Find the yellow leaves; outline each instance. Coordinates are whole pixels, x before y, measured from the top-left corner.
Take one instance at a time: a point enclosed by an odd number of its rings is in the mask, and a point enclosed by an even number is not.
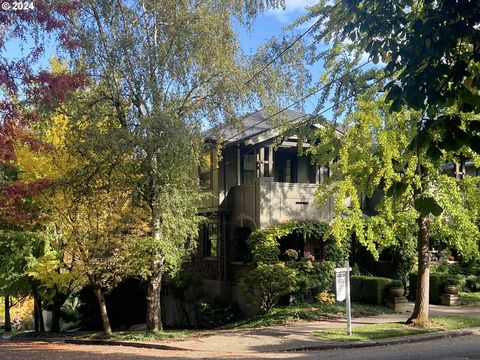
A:
[[[69,123],[69,119],[64,115],[57,114],[57,115],[52,116],[50,125],[46,132],[45,141],[53,146],[57,149],[64,148],[67,135],[70,127]]]
[[[53,56],[49,59],[49,63],[51,71],[54,75],[61,74],[67,72],[68,66],[67,62],[60,60],[57,56]]]
[[[71,156],[67,151],[60,149],[49,151],[33,152],[28,145],[17,143],[15,146],[15,153],[18,165],[21,171],[20,178],[26,182],[33,182],[38,180],[47,179],[53,181],[59,180],[77,167],[79,163],[78,159]]]
[[[80,165],[79,159],[71,155],[66,147],[66,139],[70,128],[68,118],[63,115],[54,115],[45,133],[44,142],[48,144],[48,148],[44,148],[38,151],[31,150],[29,146],[18,141],[15,145],[15,153],[18,165],[21,171],[21,179],[26,182],[33,182],[39,180],[47,179],[55,182],[64,177],[70,172]]]

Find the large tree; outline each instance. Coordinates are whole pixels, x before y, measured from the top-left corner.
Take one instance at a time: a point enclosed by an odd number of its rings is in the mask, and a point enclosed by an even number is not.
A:
[[[338,117],[346,109],[353,110],[356,105],[355,98],[367,87],[381,82],[378,75],[385,79],[387,95],[384,99],[392,112],[403,112],[406,106],[413,111],[418,111],[409,142],[400,150],[404,158],[417,153],[432,162],[445,161],[448,154],[460,155],[468,148],[480,153],[480,121],[474,119],[480,112],[480,76],[479,65],[480,31],[478,24],[480,9],[478,2],[467,0],[419,1],[399,0],[384,2],[373,0],[338,1],[337,2],[321,1],[309,8],[309,12],[300,22],[319,17],[323,19],[312,29],[315,40],[312,49],[311,61],[323,59],[327,72],[325,78],[330,78],[334,71],[337,78],[354,68],[366,54],[373,63],[379,63],[382,68],[381,75],[375,70],[363,73],[364,79],[359,82],[359,72],[355,71],[328,86],[321,99],[320,107],[329,98],[336,103],[334,116]],[[415,309],[410,320],[422,324],[428,319],[428,302],[429,272],[428,253],[430,230],[429,211],[439,216],[443,208],[435,196],[431,196],[434,191],[429,181],[434,177],[429,166],[422,163],[422,159],[418,156],[418,161],[406,163],[398,159],[406,168],[395,167],[399,174],[406,173],[413,162],[418,164],[415,170],[418,182],[415,188],[415,207],[418,216],[417,225],[418,264],[420,275]],[[405,177],[398,176],[387,195],[399,194],[406,197]],[[325,49],[324,43],[330,44]]]
[[[257,55],[250,58],[240,54],[238,41],[232,22],[235,17],[240,22],[266,4],[262,1],[154,1],[148,0],[133,2],[119,0],[115,1],[86,1],[80,4],[78,16],[71,18],[71,32],[81,41],[83,48],[77,59],[77,67],[84,69],[103,85],[104,90],[98,100],[108,105],[112,110],[109,114],[131,134],[132,153],[141,164],[135,188],[144,207],[150,214],[150,237],[153,241],[149,252],[147,310],[147,329],[154,331],[162,328],[160,313],[160,292],[163,273],[177,269],[191,251],[198,233],[197,207],[200,199],[192,170],[198,163],[202,147],[202,129],[222,121],[230,121],[250,107],[262,105],[272,109],[300,91],[306,76],[299,61],[303,55],[299,46],[280,62],[291,62],[281,75],[279,65],[271,66],[250,81],[246,81],[275,55],[282,42],[275,41],[272,47],[262,47]],[[270,6],[281,2],[269,1]]]
[[[331,141],[331,137],[336,135],[328,125],[310,135],[310,139],[318,144],[307,150],[319,164],[332,163],[331,175],[317,193],[318,200],[322,203],[331,196],[334,196],[334,214],[331,231],[338,241],[348,243],[352,235],[377,258],[382,249],[401,246],[408,249],[399,256],[412,256],[409,245],[416,242],[418,261],[418,277],[414,310],[408,322],[423,326],[428,323],[429,283],[429,240],[432,233],[442,245],[456,249],[461,257],[466,260],[478,258],[478,243],[480,239],[478,224],[478,206],[475,199],[480,195],[477,185],[479,178],[457,179],[446,174],[442,165],[467,157],[473,157],[479,163],[479,157],[468,148],[463,148],[461,152],[443,152],[440,159],[432,160],[423,147],[408,147],[417,135],[417,126],[421,113],[404,108],[398,113],[388,113],[389,104],[384,103],[384,95],[375,95],[376,89],[372,89],[357,99],[355,110],[346,118],[343,126],[344,134]],[[365,215],[365,201],[374,197],[374,192],[383,195],[381,201]]]

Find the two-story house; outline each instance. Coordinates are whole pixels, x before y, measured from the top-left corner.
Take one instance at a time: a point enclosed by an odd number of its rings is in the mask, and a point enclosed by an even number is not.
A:
[[[208,220],[200,230],[198,251],[191,264],[192,270],[203,273],[210,293],[241,302],[238,281],[248,268],[249,254],[247,240],[252,231],[274,224],[294,219],[311,219],[317,221],[329,222],[331,218],[331,199],[321,210],[314,200],[314,194],[320,183],[329,176],[330,168],[327,164],[323,166],[313,165],[309,156],[299,156],[297,136],[280,137],[278,127],[269,120],[265,111],[259,111],[242,118],[244,132],[231,128],[222,129],[222,139],[229,139],[223,145],[218,156],[216,136],[207,135],[206,142],[212,144],[212,150],[206,154],[199,171],[200,185],[203,190],[211,193],[199,210]],[[304,118],[303,114],[288,110],[285,121],[294,122]],[[322,258],[322,248],[313,246],[308,249],[318,259]],[[301,243],[300,256],[306,250]]]

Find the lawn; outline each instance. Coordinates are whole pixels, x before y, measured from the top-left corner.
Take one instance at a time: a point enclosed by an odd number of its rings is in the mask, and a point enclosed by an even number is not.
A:
[[[265,327],[284,324],[297,321],[317,321],[342,318],[345,316],[345,306],[340,304],[328,305],[330,304],[301,304],[292,306],[276,307],[272,309],[266,314],[261,314],[233,323],[224,326],[223,329],[239,329]],[[352,317],[358,317],[371,316],[394,313],[392,309],[386,307],[360,304],[352,304]]]
[[[460,292],[459,295],[461,300],[461,304],[469,306],[470,305],[480,305],[480,292],[466,293],[468,292]]]
[[[428,328],[420,328],[400,323],[371,324],[354,327],[351,336],[346,335],[346,331],[344,328],[318,332],[312,334],[328,340],[337,341],[362,341],[379,339],[419,334],[461,329],[475,327],[480,327],[480,318],[475,318],[456,316],[443,316],[441,317],[432,317],[431,324]]]
[[[182,339],[193,336],[196,332],[189,330],[184,330],[172,331],[168,330],[168,331],[149,332],[147,331],[135,331],[113,332],[112,336],[107,336],[103,333],[91,333],[74,337],[77,339],[88,340],[88,339],[97,340],[129,341],[142,342],[153,342],[161,340],[165,340]]]

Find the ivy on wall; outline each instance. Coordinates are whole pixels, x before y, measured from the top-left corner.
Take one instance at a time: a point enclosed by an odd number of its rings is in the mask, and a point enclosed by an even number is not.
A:
[[[278,262],[280,253],[279,243],[279,239],[295,233],[303,235],[305,241],[312,239],[321,239],[324,241],[325,259],[339,263],[346,258],[348,251],[348,247],[343,244],[337,243],[334,239],[329,236],[329,225],[325,223],[309,220],[292,220],[287,222],[274,225],[256,231],[251,234],[250,243],[250,248],[252,256],[252,261],[254,266],[262,264],[273,264]]]

